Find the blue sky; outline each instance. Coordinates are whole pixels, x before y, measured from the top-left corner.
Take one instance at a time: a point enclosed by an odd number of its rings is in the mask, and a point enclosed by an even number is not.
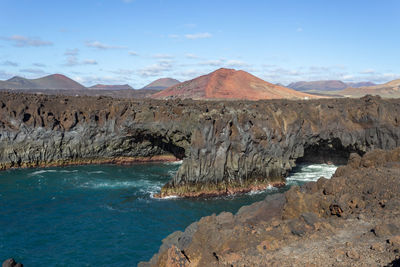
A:
[[[195,1],[173,0],[46,0],[0,0],[0,79],[7,79],[14,75],[33,78],[55,73],[62,73],[86,85],[99,83],[114,84],[128,83],[135,88],[140,88],[152,80],[163,77],[172,77],[181,80],[188,80],[222,67],[226,67],[245,70],[270,82],[286,84],[290,82],[303,80],[338,79],[346,81],[360,81],[369,80],[380,83],[400,78],[400,1],[394,0],[298,1],[212,0]]]

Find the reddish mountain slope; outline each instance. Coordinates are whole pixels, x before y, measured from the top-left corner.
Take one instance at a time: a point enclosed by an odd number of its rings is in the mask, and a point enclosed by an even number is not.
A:
[[[204,75],[189,81],[184,82],[168,88],[151,96],[154,98],[162,99],[177,98],[208,99],[246,99],[250,100],[269,99],[279,99],[284,98],[293,99],[316,98],[316,96],[300,92],[281,86],[269,83],[250,74],[245,71],[221,68],[207,75]]]
[[[133,89],[130,85],[126,84],[122,85],[112,85],[96,84],[96,85],[89,87],[88,88],[88,89],[95,90],[133,90]]]

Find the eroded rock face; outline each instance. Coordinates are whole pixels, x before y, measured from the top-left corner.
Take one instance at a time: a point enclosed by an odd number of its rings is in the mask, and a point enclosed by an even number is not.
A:
[[[182,107],[171,103],[156,101],[147,101],[144,105],[141,101],[123,100],[116,100],[106,97],[76,97],[42,96],[2,93],[0,97],[0,169],[15,167],[48,166],[56,165],[110,162],[121,163],[134,161],[159,160],[182,158],[190,143],[191,130],[196,123],[196,118]]]
[[[222,103],[219,107],[202,114],[203,119],[200,127],[195,128],[192,134],[191,145],[186,158],[174,179],[162,189],[161,195],[175,195],[187,196],[196,195],[200,192],[213,194],[215,190],[222,192],[228,191],[231,186],[238,188],[250,188],[258,185],[279,184],[295,164],[297,160],[304,160],[314,162],[329,162],[345,164],[351,152],[362,154],[374,148],[392,149],[400,145],[399,100],[386,101],[379,98],[365,97],[359,100],[341,99],[336,99],[312,101],[283,101]]]
[[[398,266],[400,254],[400,223],[398,219],[400,215],[400,148],[390,151],[376,150],[366,153],[362,158],[356,154],[352,154],[347,165],[339,168],[331,179],[320,178],[317,182],[310,182],[300,187],[295,186],[285,193],[268,196],[265,200],[241,208],[236,215],[227,212],[206,217],[194,223],[183,232],[175,232],[165,239],[158,253],[147,263],[142,263],[138,266]],[[170,261],[178,258],[180,265],[173,265],[178,261]]]
[[[218,195],[264,188],[269,185],[282,185],[285,176],[298,160],[333,162],[345,162],[352,151],[361,154],[375,148],[391,149],[400,145],[400,100],[387,100],[368,96],[361,99],[325,99],[305,101],[274,100],[268,101],[237,101],[143,100],[112,99],[108,97],[74,97],[0,93],[0,169],[16,167],[48,166],[70,164],[105,163],[128,163],[134,161],[159,160],[185,158],[175,178],[163,187],[160,196],[176,195],[187,196]]]

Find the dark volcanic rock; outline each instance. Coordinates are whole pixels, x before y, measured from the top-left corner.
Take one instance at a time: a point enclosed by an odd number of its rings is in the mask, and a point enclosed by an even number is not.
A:
[[[12,258],[6,260],[2,263],[2,267],[23,267],[23,264],[19,263],[18,263]]]
[[[292,167],[299,161],[345,163],[352,151],[361,154],[374,148],[392,149],[400,145],[400,127],[398,115],[400,110],[399,100],[386,101],[379,98],[368,96],[358,100],[342,99],[303,101],[260,101],[256,102],[222,103],[207,112],[200,115],[203,119],[200,127],[196,127],[192,133],[191,145],[186,158],[174,179],[162,189],[162,195],[197,195],[202,192],[226,191],[229,186],[250,188],[265,183],[279,183]],[[206,183],[215,185],[203,188]]]
[[[184,157],[183,163],[174,179],[162,189],[161,196],[174,195],[193,196],[227,194],[265,188],[268,184],[281,185],[286,174],[299,161],[345,162],[352,151],[361,154],[375,148],[391,149],[400,145],[400,100],[386,100],[369,96],[359,99],[327,99],[304,101],[276,100],[268,101],[228,101],[224,102],[181,100],[142,100],[114,99],[107,97],[74,97],[0,93],[0,168],[62,165],[110,162],[115,163],[126,163],[137,160],[161,160]]]
[[[50,166],[55,165],[110,162],[121,163],[138,160],[159,160],[184,157],[185,149],[189,147],[192,124],[196,122],[196,118],[189,112],[185,113],[181,107],[158,101],[148,101],[144,106],[140,101],[114,100],[110,98],[43,96],[0,93],[0,170],[12,167]]]
[[[181,266],[396,266],[400,253],[400,204],[400,148],[390,151],[375,150],[366,154],[361,158],[354,155],[348,165],[339,168],[331,180],[323,178],[300,187],[296,186],[285,193],[269,196],[265,200],[240,209],[236,215],[224,212],[219,215],[206,216],[185,230],[187,243],[165,242],[149,263],[144,263],[140,266],[176,266],[176,258],[180,259]],[[164,240],[182,237],[182,231],[171,235]]]

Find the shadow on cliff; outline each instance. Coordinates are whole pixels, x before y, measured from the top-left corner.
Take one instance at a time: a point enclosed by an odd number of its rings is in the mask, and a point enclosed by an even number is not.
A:
[[[185,148],[178,145],[164,136],[162,136],[155,134],[139,134],[134,137],[136,143],[142,143],[146,141],[150,142],[152,146],[161,149],[162,152],[168,153],[173,155],[178,159],[182,160],[185,156]]]
[[[327,163],[325,164],[343,165],[347,164],[349,157],[351,153],[356,153],[361,156],[366,153],[352,146],[343,147],[342,141],[338,138],[334,138],[329,140],[320,140],[319,142],[307,145],[307,143],[304,148],[304,153],[303,157],[296,159],[296,164],[301,163],[311,163],[320,164]]]

